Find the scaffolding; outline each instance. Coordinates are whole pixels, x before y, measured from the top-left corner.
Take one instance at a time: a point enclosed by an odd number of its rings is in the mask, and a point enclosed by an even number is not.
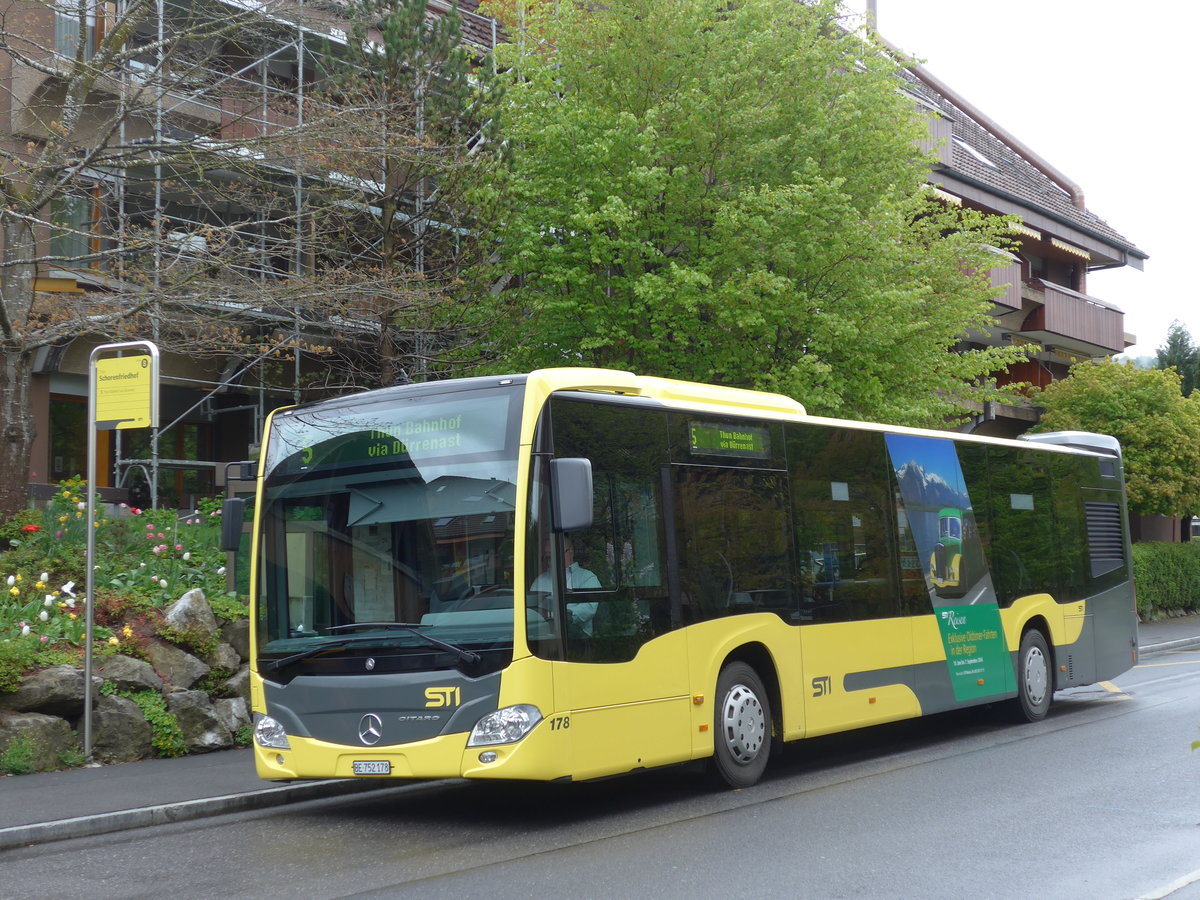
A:
[[[345,50],[353,32],[344,7],[334,2],[287,0],[154,0],[153,13],[133,21],[134,0],[51,0],[53,19],[52,55],[63,69],[70,60],[102,66],[97,106],[116,106],[116,146],[153,148],[134,163],[91,168],[86,189],[55,204],[49,253],[57,260],[49,274],[97,293],[119,293],[137,277],[149,282],[151,296],[161,298],[174,284],[219,259],[222,276],[274,284],[312,270],[314,250],[306,240],[305,202],[316,179],[354,181],[369,195],[371,186],[361,173],[311,172],[269,149],[271,137],[302,133],[312,109],[328,102],[320,90],[330,71],[330,61]],[[166,379],[207,394],[150,436],[150,453],[123,457],[119,440],[115,448],[114,483],[121,488],[137,472],[148,481],[152,504],[158,496],[161,469],[218,467],[214,461],[176,459],[160,451],[160,438],[201,409],[209,417],[248,410],[252,415],[251,444],[259,442],[266,415],[283,393],[298,402],[304,361],[300,311],[229,301],[213,311],[256,328],[267,351],[232,358],[218,379]],[[503,37],[498,21],[459,7],[464,40],[479,55],[492,50]],[[287,344],[292,350],[291,384],[270,384],[260,369],[269,352]],[[212,401],[258,367],[254,403],[218,409]],[[46,81],[23,98],[32,120],[52,121],[56,95]],[[190,148],[227,163],[184,172],[171,148]],[[271,186],[269,196],[227,189],[250,166]],[[158,342],[164,309],[150,309],[148,338]],[[329,326],[352,334],[370,332],[370,322],[340,322]],[[429,14],[445,14],[451,5],[431,0]],[[423,191],[413,197],[415,223],[422,214]],[[128,36],[121,47],[111,43],[118,24]],[[378,214],[367,202],[363,214]],[[423,273],[421,250],[415,265]]]

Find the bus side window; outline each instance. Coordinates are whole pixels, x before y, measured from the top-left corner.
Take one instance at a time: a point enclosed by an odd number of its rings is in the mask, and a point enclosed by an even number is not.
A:
[[[689,466],[676,468],[677,532],[681,586],[690,621],[701,621],[747,612],[775,612],[790,620],[796,617],[789,561],[790,556],[783,474],[753,470]]]
[[[841,621],[891,617],[901,614],[896,584],[895,535],[895,506],[883,438],[879,433],[801,425],[787,426],[789,463],[796,543],[800,561],[800,618],[810,621]]]
[[[1042,455],[1030,450],[990,447],[988,452],[989,474],[989,515],[992,533],[991,559],[993,580],[999,605],[1006,608],[1020,597],[1043,592],[1060,597],[1058,548],[1055,534],[1049,475]]]

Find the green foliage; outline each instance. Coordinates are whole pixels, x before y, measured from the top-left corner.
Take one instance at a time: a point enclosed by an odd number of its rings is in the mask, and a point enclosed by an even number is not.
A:
[[[1169,329],[1166,344],[1157,350],[1156,367],[1160,369],[1174,368],[1181,378],[1181,391],[1185,397],[1189,397],[1200,379],[1200,349],[1195,346],[1187,329],[1179,321],[1173,321]]]
[[[155,691],[142,691],[140,692],[122,692],[122,695],[136,702],[153,729],[152,744],[158,755],[165,757],[178,757],[186,754],[187,748],[177,718],[167,710],[163,696]]]
[[[40,759],[45,749],[33,735],[26,733],[15,735],[0,752],[0,774],[13,775],[26,775],[47,767],[46,763]],[[57,767],[52,764],[48,768],[68,768],[80,766],[87,760],[78,746],[72,746],[58,753]]]
[[[222,594],[212,595],[206,595],[213,612],[218,619],[228,622],[235,622],[247,617],[249,612],[248,604],[234,592],[227,592]]]
[[[1141,369],[1129,362],[1103,361],[1073,365],[1069,376],[1046,387],[1034,397],[1046,410],[1035,431],[1084,430],[1114,435],[1122,444],[1130,511],[1144,515],[1183,516],[1200,508],[1200,398],[1184,398],[1179,374],[1171,370]]]
[[[248,747],[253,744],[254,725],[242,725],[235,729],[233,736],[235,745],[239,747]]]
[[[236,673],[232,671],[218,667],[214,667],[197,681],[192,689],[203,692],[214,698],[226,698],[236,696],[225,684]]]
[[[498,231],[493,279],[512,286],[475,306],[486,321],[478,340],[495,356],[495,369],[524,369],[545,365],[592,365],[779,391],[798,398],[812,411],[916,424],[944,424],[946,416],[961,415],[964,395],[979,401],[992,386],[987,376],[1024,356],[1016,347],[949,353],[967,330],[989,328],[991,246],[1006,246],[1007,223],[933,203],[926,186],[929,164],[915,149],[926,125],[900,90],[895,61],[839,28],[833,2],[793,3],[786,0],[625,0],[606,4],[546,4],[527,10],[526,27],[496,54],[511,77],[500,114],[514,154],[510,171],[488,188],[507,201]]]
[[[25,734],[19,734],[0,753],[0,772],[10,775],[19,775],[30,774],[36,770],[37,754],[37,747],[31,735]]]
[[[200,657],[206,657],[212,654],[216,649],[218,641],[216,637],[207,634],[198,628],[179,628],[161,624],[158,629],[158,633],[166,640]]]
[[[33,666],[37,656],[37,638],[17,638],[0,639],[0,692],[11,692],[16,690],[25,671]]]
[[[59,755],[59,760],[62,767],[67,768],[76,768],[84,765],[87,760],[87,758],[80,747],[75,747],[62,751]]]
[[[28,527],[36,526],[40,532],[43,517],[35,510],[21,510],[6,521],[0,522],[0,552],[13,547],[19,547],[25,542],[30,540],[31,533]]]
[[[1165,543],[1155,542],[1137,543],[1132,546],[1139,616],[1144,620],[1149,620],[1173,613],[1186,612],[1200,612],[1200,542],[1193,541],[1184,543]]]

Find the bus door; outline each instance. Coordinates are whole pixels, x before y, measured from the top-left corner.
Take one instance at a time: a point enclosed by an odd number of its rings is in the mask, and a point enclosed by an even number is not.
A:
[[[565,661],[554,664],[556,705],[569,710],[574,777],[583,778],[689,759],[689,728],[691,708],[687,674],[687,637],[673,616],[663,557],[657,486],[644,479],[600,472],[594,474],[595,522],[591,529],[562,536],[557,542],[563,609]]]
[[[774,672],[759,672],[765,683],[778,680],[782,708],[773,711],[787,737],[797,736],[803,727],[802,698],[794,688],[802,673],[798,625],[800,621],[791,556],[785,473],[779,471],[695,464],[674,466],[673,482],[672,531],[677,562],[674,595],[678,597],[681,620],[688,625],[692,689],[698,697],[712,693],[722,662],[737,649],[751,646],[759,665],[768,665],[756,648],[765,648]],[[693,731],[698,749],[704,746],[706,735]]]
[[[536,654],[553,659],[556,714],[569,717],[573,776],[580,779],[690,759],[692,706],[687,673],[687,638],[669,594],[663,519],[665,436],[665,416],[658,410],[554,397],[551,404],[555,456],[587,457],[591,462],[593,485],[593,525],[587,529],[554,536],[546,526],[535,527],[543,552],[530,583],[530,604],[545,596],[554,612],[550,626],[558,641],[530,644]]]

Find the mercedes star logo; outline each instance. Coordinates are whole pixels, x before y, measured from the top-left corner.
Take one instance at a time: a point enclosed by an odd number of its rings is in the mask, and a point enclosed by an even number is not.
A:
[[[359,737],[363,744],[368,745],[374,745],[382,738],[382,722],[379,716],[375,714],[366,714],[360,721],[358,731]]]
[[[365,668],[369,671],[375,669],[376,662],[374,658],[368,658],[365,663]]]

